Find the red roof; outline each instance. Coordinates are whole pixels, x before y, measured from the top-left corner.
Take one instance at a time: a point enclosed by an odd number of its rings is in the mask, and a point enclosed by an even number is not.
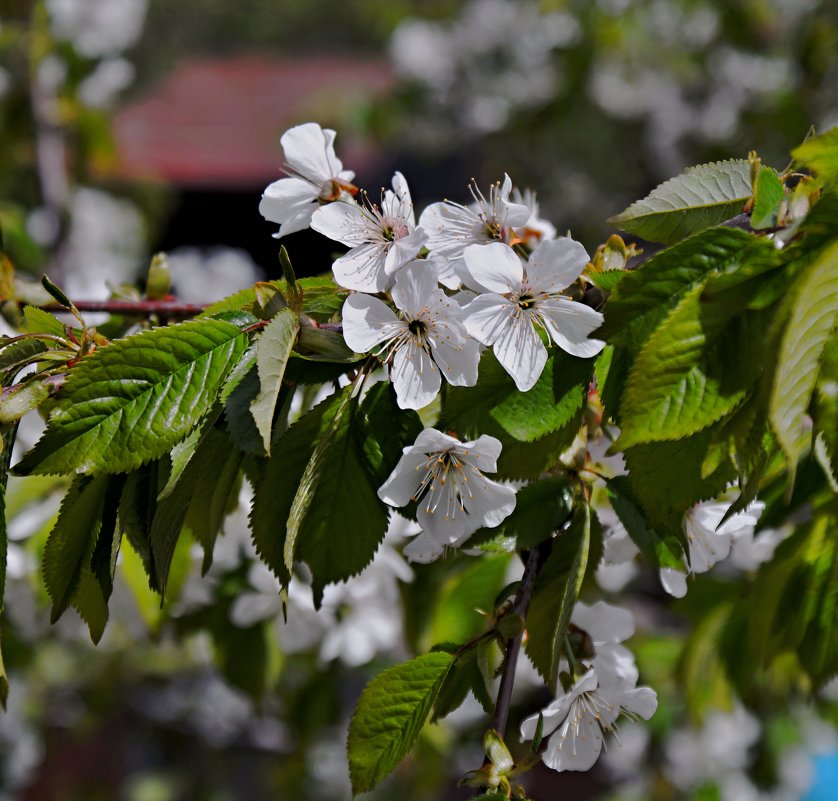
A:
[[[171,182],[179,185],[249,187],[281,178],[282,153],[278,138],[289,126],[310,120],[321,122],[325,126],[336,117],[334,109],[349,111],[353,102],[387,94],[395,82],[386,64],[334,56],[284,60],[247,57],[228,60],[196,60],[184,62],[159,87],[123,108],[113,120],[118,159],[116,174],[120,178]],[[362,173],[376,160],[372,149],[338,132],[336,151],[347,167]]]

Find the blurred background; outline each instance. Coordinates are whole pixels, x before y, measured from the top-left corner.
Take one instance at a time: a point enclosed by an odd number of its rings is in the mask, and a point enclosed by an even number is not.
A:
[[[406,175],[417,209],[442,198],[466,202],[471,177],[484,187],[509,173],[516,185],[536,190],[543,215],[593,250],[610,232],[604,220],[688,165],[758,153],[778,169],[809,130],[838,125],[838,3],[831,0],[242,0],[0,0],[0,223],[8,256],[22,275],[46,272],[76,300],[132,295],[157,251],[167,251],[177,297],[207,303],[279,271],[274,228],[257,213],[263,188],[283,174],[279,136],[293,124],[312,120],[337,131],[336,153],[375,199],[397,168]],[[256,565],[246,532],[246,505],[232,514],[209,575],[200,579],[200,552],[182,537],[172,591],[163,609],[145,587],[139,558],[125,547],[108,630],[94,649],[81,622],[68,615],[51,628],[38,558],[57,511],[59,485],[51,478],[12,480],[8,503],[12,529],[2,645],[12,685],[8,713],[0,717],[0,799],[10,801],[229,801],[286,798],[328,801],[350,798],[343,745],[349,713],[364,682],[382,666],[439,640],[456,639],[517,569],[503,556],[477,563],[464,557],[449,560],[442,583],[399,557],[400,530],[360,580],[334,590],[316,614],[303,584],[292,588],[288,624],[282,624],[275,582]],[[691,801],[824,801],[838,798],[836,686],[812,706],[790,676],[770,676],[771,691],[745,712],[691,625],[739,574],[721,575],[670,607],[653,577],[633,566],[623,577],[602,580],[636,613],[640,631],[633,641],[644,681],[659,691],[661,709],[648,727],[624,726],[617,744],[589,776],[534,772],[529,788],[536,798]],[[369,798],[417,800],[468,798],[453,782],[480,762],[480,730],[487,720],[474,702],[422,736],[415,759]],[[299,275],[328,272],[334,244],[305,231],[284,240]],[[547,700],[523,667],[518,716]],[[467,597],[452,591],[455,578],[476,589]],[[39,432],[32,422],[20,434],[30,444]]]

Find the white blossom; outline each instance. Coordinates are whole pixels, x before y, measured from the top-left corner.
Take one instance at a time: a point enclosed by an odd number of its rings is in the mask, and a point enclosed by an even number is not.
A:
[[[344,171],[342,163],[336,156],[334,148],[335,131],[321,128],[317,123],[306,123],[290,129],[284,133],[280,140],[285,156],[286,177],[273,182],[265,189],[258,209],[264,218],[280,225],[280,231],[274,236],[281,237],[307,228],[318,204],[338,200],[344,193],[353,194],[357,189],[350,183],[354,177],[354,172]]]
[[[444,258],[446,267],[440,272],[440,282],[452,289],[457,289],[468,279],[463,259],[464,250],[471,245],[498,242],[508,243],[514,235],[513,229],[526,225],[531,216],[531,210],[525,204],[513,202],[509,198],[512,187],[511,179],[505,174],[503,184],[495,183],[490,187],[488,200],[473,182],[470,188],[474,201],[471,205],[465,206],[449,201],[432,204],[426,208],[420,217],[419,224],[428,234],[427,246],[431,253]]]
[[[415,260],[399,271],[391,294],[399,314],[378,298],[363,294],[352,294],[345,302],[343,308],[343,334],[348,346],[358,352],[366,352],[378,347],[380,356],[387,362],[390,378],[394,385],[399,407],[417,409],[429,404],[439,392],[442,374],[453,385],[473,386],[477,379],[479,355],[477,343],[469,338],[462,323],[462,310],[438,288],[436,266],[428,260]]]
[[[684,519],[683,527],[688,543],[689,573],[697,574],[706,572],[729,555],[732,541],[739,537],[753,538],[754,529],[765,506],[761,501],[755,501],[744,510],[733,515],[723,523],[722,522],[732,503],[725,501],[712,501],[698,504],[688,511]],[[687,591],[687,573],[671,568],[660,568],[660,579],[665,591],[676,597],[683,597]]]
[[[497,359],[514,380],[519,390],[527,391],[536,383],[547,361],[547,351],[536,329],[536,325],[545,331],[549,339],[570,354],[584,358],[596,355],[604,346],[604,342],[588,337],[603,322],[602,314],[583,304],[575,302],[562,293],[581,273],[589,257],[582,245],[571,239],[563,238],[541,242],[525,264],[509,246],[498,242],[481,246],[468,246],[464,252],[464,261],[472,282],[484,291],[466,307],[466,330],[479,342],[492,347]]]
[[[402,174],[397,171],[392,180],[392,191],[386,190],[380,208],[370,203],[341,202],[328,204],[317,209],[311,218],[311,227],[318,232],[352,248],[333,263],[333,270],[337,283],[346,288],[367,292],[381,292],[392,286],[393,274],[418,255],[426,240],[424,230],[416,227],[413,205],[407,184]]]
[[[657,708],[657,694],[648,687],[635,687],[637,675],[617,676],[591,668],[579,678],[567,692],[542,710],[544,736],[549,737],[543,756],[544,764],[555,770],[589,770],[602,752],[604,733],[614,730],[617,719],[622,712],[632,719],[641,718],[648,720]],[[524,720],[521,726],[521,739],[533,739],[539,716],[535,715]]]
[[[502,445],[495,437],[483,435],[475,441],[463,443],[453,437],[431,428],[425,428],[418,436],[414,445],[405,447],[400,461],[377,493],[382,500],[394,507],[402,507],[413,501],[418,501],[417,518],[422,531],[403,551],[411,561],[430,562],[441,556],[445,548],[459,545],[480,527],[496,527],[513,511],[516,501],[514,489],[486,478],[482,472],[495,472]]]

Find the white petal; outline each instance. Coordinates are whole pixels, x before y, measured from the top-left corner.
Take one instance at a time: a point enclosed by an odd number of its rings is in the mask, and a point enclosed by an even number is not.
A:
[[[524,315],[516,316],[509,315],[506,326],[494,342],[492,347],[496,357],[505,370],[512,376],[518,389],[523,392],[532,388],[542,373],[547,360],[547,350],[535,330],[528,316]]]
[[[566,694],[552,702],[540,712],[543,718],[543,736],[547,736],[559,726],[566,717],[575,696],[570,694]],[[534,715],[525,719],[520,726],[520,736],[522,740],[533,740],[537,726],[538,715]]]
[[[417,519],[425,535],[438,545],[440,549],[446,546],[453,546],[459,544],[480,527],[480,521],[472,518],[455,504],[452,510],[443,507],[444,503],[435,509],[431,508],[426,494],[418,503]]]
[[[577,279],[589,260],[588,254],[581,244],[567,237],[561,237],[554,240],[543,241],[530,256],[526,268],[528,282],[535,291],[549,294],[559,292],[567,287]]]
[[[470,515],[480,520],[480,525],[490,528],[498,526],[514,510],[516,503],[516,497],[515,492],[511,487],[503,485],[489,479],[476,471],[469,478],[468,484],[473,494],[464,498],[464,505]]]
[[[434,428],[424,428],[417,437],[413,449],[427,453],[432,453],[436,451],[444,451],[461,446],[462,444],[459,440]]]
[[[574,624],[588,633],[594,643],[619,643],[631,637],[635,630],[635,623],[633,615],[627,610],[607,603],[603,601],[599,601],[590,606],[580,601],[574,607],[572,618]]]
[[[620,701],[622,708],[648,721],[654,714],[657,708],[658,704],[656,692],[648,687],[641,687],[627,691],[621,696]]]
[[[539,300],[537,304],[538,311],[543,315],[543,322],[550,336],[556,344],[568,353],[581,358],[587,358],[598,354],[606,344],[602,341],[588,338],[590,333],[600,327],[603,321],[603,315],[582,303],[563,297],[553,297],[545,300]]]
[[[394,312],[383,302],[377,298],[363,294],[352,294],[346,300],[342,308],[343,336],[348,346],[357,353],[363,353],[369,351],[392,335],[392,331],[400,324]]]
[[[333,263],[333,272],[337,283],[341,286],[363,292],[371,292],[376,293],[385,291],[389,283],[388,278],[384,270],[384,262],[386,255],[386,246],[377,244],[365,244],[354,248]]]
[[[312,229],[331,239],[353,247],[361,245],[369,241],[369,229],[361,207],[353,203],[340,201],[319,206],[312,216],[311,225]]]
[[[460,386],[475,386],[478,376],[478,366],[480,358],[479,347],[477,342],[464,336],[456,336],[452,335],[444,339],[436,337],[432,346],[432,353],[437,364],[448,382],[453,385]]]
[[[422,228],[417,228],[411,232],[396,239],[391,242],[385,262],[385,270],[389,276],[398,271],[406,264],[416,258],[428,238]]]
[[[419,313],[426,306],[444,296],[438,287],[436,267],[421,260],[413,260],[398,272],[391,295],[397,307],[412,317]]]
[[[463,250],[463,257],[466,268],[474,283],[487,291],[502,295],[507,293],[520,290],[523,278],[523,265],[520,258],[508,245],[498,242],[482,245],[470,245]]]
[[[427,246],[431,252],[449,259],[460,258],[464,248],[468,245],[486,240],[481,234],[484,224],[475,212],[458,205],[444,202],[429,205],[420,216],[419,227],[424,229],[428,237]]]
[[[279,592],[272,594],[257,592],[245,592],[236,597],[230,609],[230,620],[236,627],[248,628],[262,621],[278,615],[282,608],[282,604]]]
[[[492,345],[509,325],[509,321],[516,310],[516,305],[500,295],[488,293],[478,296],[463,309],[464,318],[463,322],[469,335],[484,345]]]
[[[590,769],[599,757],[603,742],[603,736],[598,722],[589,714],[576,713],[576,709],[571,709],[568,719],[550,738],[543,756],[544,764],[557,771],[570,770],[584,771]],[[574,721],[574,715],[578,715]]]
[[[468,461],[473,464],[480,470],[484,472],[496,472],[497,468],[497,459],[499,458],[502,448],[501,441],[492,436],[483,434],[476,441],[465,443],[463,447],[468,450]]]
[[[428,563],[436,560],[444,553],[444,545],[437,542],[425,532],[421,532],[408,543],[403,552],[405,557],[411,562]]]
[[[377,494],[382,501],[394,507],[403,507],[409,503],[417,491],[426,474],[424,467],[426,460],[425,453],[415,452],[410,448],[406,448],[400,460],[386,481],[379,489]]]
[[[438,394],[441,384],[441,374],[428,352],[410,341],[395,352],[390,370],[390,377],[396,391],[398,406],[403,409],[419,409],[429,404]]]
[[[684,572],[669,568],[661,568],[659,572],[660,581],[665,591],[674,597],[681,598],[685,596],[687,592],[687,576]]]
[[[319,185],[336,176],[342,171],[342,164],[335,154],[334,147],[335,132],[330,129],[322,129],[317,123],[306,123],[287,130],[280,140],[283,148],[287,165],[296,172]]]
[[[699,529],[693,533],[688,533],[689,555],[689,565],[692,573],[701,573],[709,571],[716,563],[726,558],[730,552],[731,544],[731,539],[729,535]]]
[[[274,182],[266,188],[259,205],[259,211],[264,218],[282,226],[281,233],[285,235],[308,227],[312,215],[317,208],[315,201],[317,192],[311,184],[298,178],[285,178]]]

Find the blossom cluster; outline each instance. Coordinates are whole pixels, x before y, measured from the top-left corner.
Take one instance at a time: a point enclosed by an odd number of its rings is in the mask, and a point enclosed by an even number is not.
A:
[[[375,352],[386,365],[401,408],[420,409],[437,396],[444,378],[452,385],[469,386],[476,384],[481,345],[489,347],[522,392],[535,385],[548,359],[543,338],[577,357],[591,357],[605,345],[589,335],[603,323],[601,314],[564,293],[578,279],[589,259],[584,247],[568,237],[556,237],[554,228],[539,218],[534,195],[514,191],[510,177],[490,188],[487,196],[473,183],[471,205],[445,201],[431,204],[417,220],[407,184],[400,172],[393,176],[391,189],[384,191],[378,205],[351,183],[355,173],[345,171],[334,150],[335,132],[308,122],[287,131],[282,138],[287,176],[272,183],[263,195],[259,210],[267,219],[281,225],[277,237],[310,227],[350,249],[333,263],[333,274],[338,285],[353,291],[343,307],[343,333],[348,346],[359,352]]]
[[[639,676],[633,655],[622,643],[634,634],[634,619],[630,612],[599,601],[591,606],[579,601],[574,608],[569,639],[572,643],[573,664],[564,663],[567,670],[562,675],[565,692],[537,714],[525,719],[520,726],[522,739],[533,739],[541,716],[546,744],[542,757],[545,764],[555,770],[589,770],[597,760],[603,747],[606,734],[616,732],[618,719],[621,715],[629,719],[650,719],[657,708],[657,695],[651,688],[636,686]]]

